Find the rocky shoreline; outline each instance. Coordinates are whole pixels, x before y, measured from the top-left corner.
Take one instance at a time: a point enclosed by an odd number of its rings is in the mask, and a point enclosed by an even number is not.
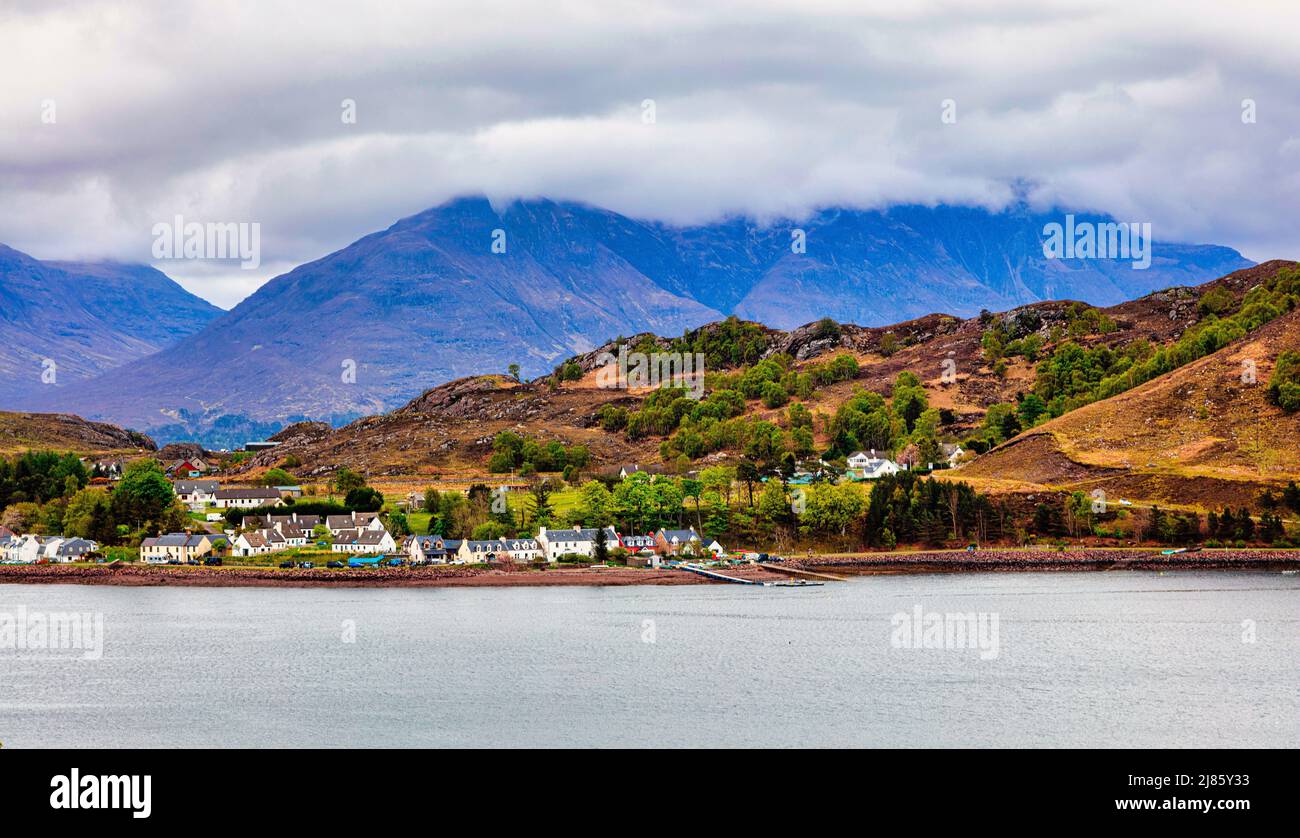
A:
[[[232,566],[214,567],[129,564],[88,566],[47,564],[43,565],[0,565],[0,584],[63,584],[144,586],[229,587],[449,587],[468,586],[557,586],[576,585],[597,586],[713,584],[708,578],[676,570],[662,569],[565,567],[544,569],[445,565],[439,566],[361,569],[287,569]],[[759,568],[739,570],[734,575],[775,580],[784,578]]]
[[[0,565],[0,584],[72,584],[137,586],[254,587],[381,587],[697,585],[726,583],[673,569],[564,567],[539,570],[525,567],[439,566],[360,569],[293,568],[230,566],[216,567],[131,564],[87,565]],[[831,554],[789,560],[784,567],[843,574],[1145,570],[1150,571],[1202,570],[1267,571],[1300,570],[1300,550],[1210,550],[1166,556],[1148,549],[996,550]],[[782,581],[790,576],[759,565],[723,569],[727,575],[758,581]]]
[[[1082,548],[1065,550],[991,549],[972,551],[924,551],[901,553],[867,553],[820,555],[791,561],[792,566],[832,572],[879,572],[884,573],[1127,570],[1230,570],[1277,571],[1300,569],[1300,550],[1270,549],[1209,549],[1191,553],[1162,555],[1159,549],[1110,549]]]

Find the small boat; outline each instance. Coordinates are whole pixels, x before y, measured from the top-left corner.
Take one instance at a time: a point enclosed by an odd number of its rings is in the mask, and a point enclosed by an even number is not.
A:
[[[1300,570],[1285,570],[1281,571],[1281,575],[1292,576],[1300,575]]]

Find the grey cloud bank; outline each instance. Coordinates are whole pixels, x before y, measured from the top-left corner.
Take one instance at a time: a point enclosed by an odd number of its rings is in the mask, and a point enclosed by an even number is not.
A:
[[[1255,260],[1300,256],[1293,220],[1300,205],[1300,59],[1281,3],[996,3],[660,3],[654,4],[392,3],[381,12],[341,3],[318,3],[309,17],[287,2],[225,7],[68,2],[8,5],[0,13],[7,49],[0,53],[0,195],[0,241],[42,258],[151,261],[152,227],[177,215],[205,223],[258,223],[262,232],[260,268],[157,262],[191,291],[229,307],[272,276],[457,194],[485,193],[497,200],[534,196],[590,202],[635,217],[691,224],[730,214],[800,217],[818,207],[953,203],[999,208],[1024,191],[1034,203],[1103,212],[1152,224],[1156,239],[1229,244]],[[355,123],[344,119],[344,99],[356,102]],[[642,118],[646,98],[654,100],[654,122]],[[955,121],[943,119],[943,101],[952,99]]]

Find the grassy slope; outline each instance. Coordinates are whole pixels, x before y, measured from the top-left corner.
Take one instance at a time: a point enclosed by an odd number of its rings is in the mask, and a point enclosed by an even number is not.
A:
[[[1203,509],[1225,505],[1249,505],[1262,488],[1300,479],[1300,414],[1288,415],[1266,401],[1265,388],[1279,352],[1300,347],[1300,313],[1298,309],[1223,349],[1120,395],[1086,406],[1020,435],[956,472],[963,479],[993,490],[1105,490],[1109,496]],[[1256,384],[1242,382],[1243,363],[1249,360],[1257,366]]]

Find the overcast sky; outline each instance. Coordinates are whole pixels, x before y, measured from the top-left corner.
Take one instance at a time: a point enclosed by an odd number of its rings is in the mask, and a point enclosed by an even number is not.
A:
[[[171,220],[260,222],[263,265],[251,272],[230,263],[155,262],[193,292],[228,308],[267,279],[457,194],[483,191],[495,199],[534,195],[587,201],[635,216],[693,223],[732,213],[797,215],[828,203],[878,207],[905,201],[1004,205],[1017,183],[1030,183],[1034,200],[1151,222],[1157,239],[1228,244],[1257,260],[1300,257],[1300,62],[1294,14],[1286,2],[982,2],[823,2],[486,2],[78,2],[74,0],[0,0],[0,241],[41,258],[105,258],[149,262],[153,224]],[[356,124],[341,119],[345,98],[356,102]],[[947,99],[955,101],[956,123],[941,120]],[[1243,122],[1244,99],[1254,100],[1255,122]],[[643,119],[646,99],[654,100],[654,123]]]

